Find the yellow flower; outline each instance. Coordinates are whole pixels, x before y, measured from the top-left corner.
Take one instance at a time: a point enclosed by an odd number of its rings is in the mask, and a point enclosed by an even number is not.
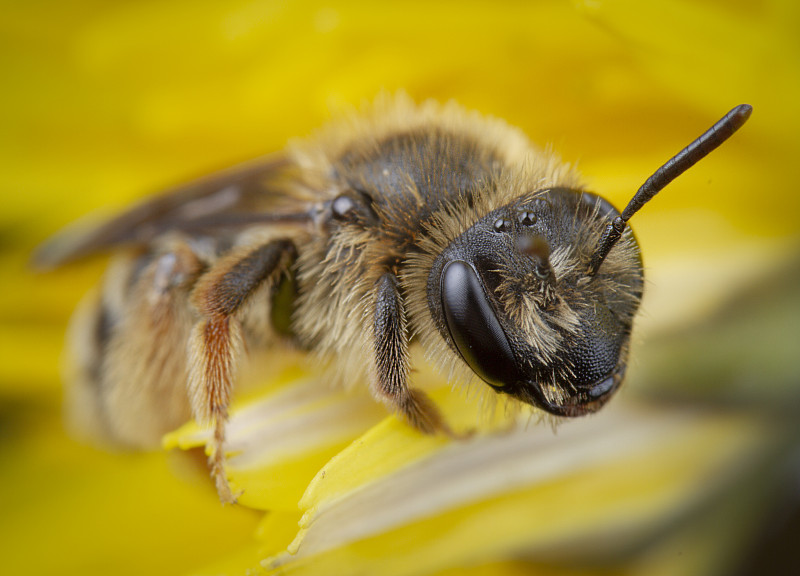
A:
[[[789,0],[743,3],[619,0],[469,3],[190,2],[175,0],[158,3],[5,3],[0,31],[4,86],[0,94],[1,251],[0,256],[0,422],[5,502],[0,527],[4,573],[385,574],[719,574],[759,557],[751,550],[770,510],[780,506],[789,453],[798,446],[795,412],[800,394],[794,347],[800,341],[797,260],[800,152],[800,50],[795,39],[800,10]],[[631,222],[646,257],[648,284],[628,380],[622,393],[595,418],[561,424],[557,434],[533,418],[510,430],[418,361],[418,374],[457,427],[481,429],[472,440],[457,442],[417,435],[365,396],[325,388],[320,375],[301,358],[251,394],[238,396],[231,423],[229,477],[244,492],[240,506],[221,508],[204,470],[177,450],[150,454],[109,453],[74,442],[61,430],[58,355],[65,322],[81,295],[98,279],[103,262],[91,261],[46,275],[27,273],[26,261],[35,244],[83,214],[117,210],[152,190],[282,147],[289,138],[305,135],[339,110],[402,89],[416,99],[453,100],[506,120],[578,165],[590,187],[621,206],[650,172],[736,103],[753,104],[753,119],[731,141],[673,184]],[[205,432],[190,423],[165,439],[169,447],[201,447]]]

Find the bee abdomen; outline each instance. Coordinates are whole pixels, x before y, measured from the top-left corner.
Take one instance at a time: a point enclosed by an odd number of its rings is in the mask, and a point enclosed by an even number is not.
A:
[[[117,260],[107,272],[101,295],[94,294],[84,303],[73,321],[71,344],[74,362],[68,399],[70,418],[79,433],[94,438],[107,438],[115,443],[137,447],[157,447],[163,434],[179,426],[191,416],[185,390],[187,370],[187,345],[194,314],[187,298],[201,265],[191,251],[178,249],[155,257],[151,254]]]
[[[87,296],[73,317],[70,329],[70,364],[67,368],[70,374],[66,381],[71,382],[67,390],[67,406],[69,425],[79,435],[95,439],[108,438],[113,428],[104,405],[105,388],[104,383],[103,364],[116,321],[99,293],[94,292]]]

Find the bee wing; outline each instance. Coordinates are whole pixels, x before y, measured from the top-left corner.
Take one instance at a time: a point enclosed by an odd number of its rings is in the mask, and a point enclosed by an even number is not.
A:
[[[175,188],[144,202],[100,225],[89,229],[81,222],[67,228],[44,243],[34,254],[31,265],[40,270],[46,270],[91,254],[123,245],[146,245],[167,231],[206,232],[213,229],[237,227],[260,222],[307,221],[311,216],[307,203],[299,203],[303,208],[299,211],[296,197],[293,211],[280,210],[282,196],[284,206],[287,199],[286,186],[278,186],[280,178],[290,178],[294,165],[283,156],[271,156],[252,161]]]

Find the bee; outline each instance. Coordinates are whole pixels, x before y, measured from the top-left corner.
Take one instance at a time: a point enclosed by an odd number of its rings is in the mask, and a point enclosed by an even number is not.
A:
[[[642,257],[627,220],[667,184],[732,135],[749,117],[752,107],[741,104],[653,174],[621,213],[603,198],[581,187],[577,174],[553,155],[531,145],[521,132],[498,120],[467,112],[456,105],[414,104],[401,96],[322,129],[314,138],[292,144],[282,153],[257,160],[160,195],[87,232],[66,232],[44,245],[33,261],[41,268],[51,268],[103,250],[116,251],[98,295],[77,313],[72,344],[76,363],[71,406],[80,424],[92,433],[131,446],[149,446],[191,417],[214,428],[208,463],[222,502],[235,501],[224,472],[225,429],[232,392],[245,351],[294,343],[330,362],[342,382],[367,382],[374,396],[420,432],[453,434],[434,403],[410,381],[409,344],[419,342],[430,360],[443,369],[475,374],[496,392],[557,416],[574,417],[598,411],[624,380],[632,325],[644,291]]]

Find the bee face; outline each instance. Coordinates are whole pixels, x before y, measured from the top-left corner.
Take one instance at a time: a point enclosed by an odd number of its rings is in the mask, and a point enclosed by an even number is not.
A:
[[[604,274],[592,276],[588,274],[592,252],[606,222],[620,214],[607,202],[595,195],[571,189],[560,188],[541,191],[490,212],[451,243],[436,260],[428,280],[428,303],[440,334],[477,375],[497,391],[560,416],[578,416],[598,410],[616,390],[624,377],[631,326],[641,298],[643,283],[641,261],[637,243],[630,234],[617,246]]]

